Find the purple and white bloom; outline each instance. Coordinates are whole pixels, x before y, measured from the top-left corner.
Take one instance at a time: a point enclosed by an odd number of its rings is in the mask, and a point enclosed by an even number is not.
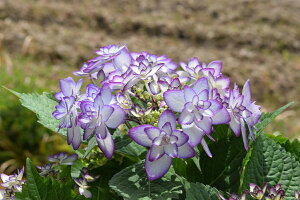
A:
[[[93,182],[97,180],[100,176],[99,175],[97,176],[93,176],[89,173],[88,169],[84,167],[85,168],[82,168],[81,172],[81,176],[88,182]]]
[[[164,99],[169,108],[175,112],[180,112],[179,122],[182,126],[183,131],[189,136],[189,143],[191,146],[195,146],[201,143],[208,156],[212,156],[210,151],[203,137],[206,135],[210,137],[212,130],[212,125],[223,124],[227,123],[231,120],[229,114],[220,102],[213,99],[209,99],[209,86],[207,78],[203,77],[195,83],[193,89],[188,86],[184,86],[184,90],[169,90],[164,93]]]
[[[145,109],[141,107],[137,104],[130,110],[130,114],[134,115],[133,116],[138,118],[149,115],[151,113],[152,109],[152,107],[151,107],[147,109]]]
[[[24,170],[24,166],[17,174],[9,175],[7,175],[3,173],[0,176],[2,182],[1,186],[5,188],[4,190],[0,190],[0,195],[1,199],[6,200],[11,200],[16,198],[15,195],[16,192],[22,192],[22,185],[26,182],[23,180]]]
[[[172,158],[190,158],[194,156],[195,152],[193,148],[188,144],[188,135],[181,131],[176,129],[176,116],[171,110],[167,110],[163,112],[158,121],[158,128],[150,125],[142,125],[129,129],[129,136],[137,143],[143,146],[151,148],[150,149],[147,154],[145,162],[145,166],[147,175],[149,180],[154,180],[159,178],[165,175],[169,169],[172,162]]]
[[[125,91],[129,89],[133,86],[135,85],[142,80],[146,81],[146,85],[152,81],[153,79],[153,77],[157,72],[163,65],[163,63],[153,63],[149,60],[143,55],[140,55],[134,60],[130,66],[130,70],[131,69],[133,73],[132,72],[133,77],[132,78],[126,85],[123,90],[124,91]],[[149,91],[148,91],[149,93],[151,92]]]
[[[125,110],[129,110],[133,107],[133,103],[129,96],[130,95],[123,94],[125,93],[118,92],[116,95],[116,100],[118,105]]]
[[[121,107],[116,104],[115,98],[111,90],[106,83],[101,89],[99,94],[96,97],[94,101],[82,101],[80,106],[82,111],[79,117],[79,120],[84,131],[83,139],[87,139],[95,133],[98,145],[108,159],[112,159],[111,158],[114,152],[114,143],[111,135],[107,127],[115,129],[116,128],[125,121],[126,113]]]
[[[54,95],[57,100],[62,100],[63,97],[70,97],[72,96],[76,98],[80,95],[80,89],[82,85],[83,81],[83,79],[80,79],[77,83],[72,79],[74,78],[69,77],[61,80],[60,81],[60,85],[61,91],[57,93]]]
[[[121,46],[115,45],[110,45],[108,46],[102,47],[97,51],[96,52],[99,56],[93,59],[84,64],[82,68],[78,71],[74,72],[75,75],[81,76],[85,76],[89,75],[94,74],[102,70],[107,73],[111,72],[117,69],[122,70],[120,71],[125,72],[128,68],[131,62],[132,58],[130,53],[125,45]]]
[[[133,72],[131,70],[127,70],[124,74],[121,70],[116,70],[112,72],[111,72],[103,82],[103,84],[108,84],[109,87],[113,90],[123,90],[123,89],[128,82],[133,78]]]
[[[136,59],[140,56],[142,55],[143,56],[151,63],[156,64],[162,63],[164,65],[160,68],[159,72],[166,73],[170,73],[175,71],[177,67],[178,67],[176,63],[174,62],[169,58],[165,55],[159,56],[152,54],[146,53],[148,52],[136,53],[132,52],[131,54],[134,59]]]
[[[59,165],[71,165],[75,162],[74,161],[78,159],[78,155],[76,154],[69,155],[66,153],[62,152],[60,153],[48,156],[48,161],[51,162],[55,163]]]
[[[77,113],[78,106],[76,100],[75,102],[75,97],[71,96],[69,97],[62,97],[62,98],[58,105],[55,107],[56,109],[52,114],[56,119],[60,120],[59,127],[59,129],[63,128],[67,128],[67,140],[69,145],[72,144],[72,145],[75,150],[78,149],[81,143],[81,129],[77,122],[78,112]]]
[[[257,185],[252,183],[250,184],[250,188],[249,192],[252,197],[256,199],[261,199],[263,198],[267,188],[267,184],[264,185],[262,189]]]
[[[249,131],[254,141],[255,137],[253,132],[252,129],[259,121],[261,116],[260,107],[261,106],[255,105],[255,102],[252,102],[251,95],[251,91],[250,82],[248,79],[244,85],[243,90],[241,95],[237,86],[236,84],[234,88],[230,93],[230,97],[229,97],[227,109],[230,114],[231,120],[229,124],[236,136],[239,136],[241,132],[242,134],[245,149],[248,150],[248,141],[246,132],[246,126],[248,126]]]
[[[40,173],[39,174],[44,177],[45,177],[47,176],[55,173],[55,171],[53,167],[53,164],[49,163],[46,164],[42,166],[37,166],[37,167],[40,171]]]
[[[89,186],[88,185],[87,180],[83,178],[78,178],[74,179],[75,182],[79,188],[79,192],[81,196],[82,195],[86,197],[84,198],[92,198],[92,193],[88,190],[87,189],[91,187]]]

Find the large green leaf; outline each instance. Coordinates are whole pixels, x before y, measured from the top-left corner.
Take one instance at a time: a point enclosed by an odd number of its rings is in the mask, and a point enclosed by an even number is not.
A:
[[[49,178],[44,178],[40,176],[35,168],[35,167],[30,160],[31,159],[27,159],[26,162],[26,182],[23,186],[22,189],[22,193],[17,193],[17,200],[51,200],[71,200],[71,185],[67,182],[63,185],[60,184],[56,181]]]
[[[218,194],[219,194],[218,190],[207,185],[201,184],[203,183],[187,183],[185,184],[186,196],[186,200],[219,200]]]
[[[300,163],[296,161],[294,156],[293,156],[282,147],[278,144],[276,144],[274,140],[269,138],[265,135],[260,135],[255,143],[254,143],[250,159],[246,166],[244,175],[242,188],[245,190],[249,188],[249,183],[255,183],[260,186],[267,182],[272,185],[281,184],[286,193],[286,199],[288,200],[293,199],[294,193],[295,190],[299,190],[300,182]]]
[[[257,130],[258,128],[257,134],[261,133],[266,128],[268,124],[272,122],[273,118],[274,119],[281,113],[286,109],[294,103],[292,102],[289,103],[282,107],[272,112],[267,113],[263,113],[261,118],[261,122],[259,122],[256,126]]]
[[[295,139],[292,141],[289,140],[289,138],[287,138],[281,135],[276,136],[268,134],[268,137],[272,138],[275,142],[279,144],[283,147],[284,147],[286,151],[290,152],[296,159],[299,163],[300,161],[300,141],[296,139]]]
[[[178,199],[178,195],[182,193],[182,184],[174,174],[174,170],[171,168],[167,174],[162,178],[158,180],[153,181],[149,181],[146,176],[146,173],[144,167],[144,163],[139,163],[128,167],[113,176],[113,178],[109,182],[110,187],[114,190],[120,195],[126,199],[134,200],[137,199],[160,199],[164,200],[173,198]]]
[[[213,156],[212,158],[208,157],[204,151],[200,151],[200,161],[201,175],[200,182],[214,187],[225,192],[234,193],[232,192],[237,192],[240,184],[240,177],[242,169],[243,164],[243,160],[245,157],[247,152],[244,148],[243,141],[241,137],[236,137],[228,126],[223,125],[215,127],[215,131],[212,135],[216,141],[208,145],[211,151]],[[198,146],[201,148],[203,146]]]
[[[58,130],[59,121],[52,116],[53,111],[54,113],[55,107],[58,103],[53,98],[53,94],[51,93],[44,93],[40,94],[32,93],[28,94],[20,93],[10,90],[8,91],[10,91],[18,97],[20,98],[20,101],[22,105],[37,114],[38,120],[38,122],[47,128],[55,132],[59,131]],[[66,131],[67,130],[64,129],[60,130],[60,134],[66,135]]]

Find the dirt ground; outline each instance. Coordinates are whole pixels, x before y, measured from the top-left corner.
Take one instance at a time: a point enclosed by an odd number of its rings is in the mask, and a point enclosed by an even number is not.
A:
[[[141,51],[145,50],[157,54],[165,54],[177,61],[185,61],[194,56],[199,57],[201,61],[208,62],[215,60],[223,60],[223,72],[232,78],[232,81],[242,85],[247,79],[251,80],[254,98],[258,103],[263,105],[264,111],[271,111],[291,101],[296,102],[293,108],[284,114],[278,119],[284,121],[284,127],[273,125],[281,131],[287,131],[292,136],[300,137],[299,111],[300,93],[300,0],[294,0],[186,0],[109,0],[0,0],[0,46],[12,55],[20,54],[33,56],[37,60],[60,66],[62,70],[66,68],[80,68],[84,61],[95,56],[94,52],[98,47],[110,44],[128,44],[130,51]]]

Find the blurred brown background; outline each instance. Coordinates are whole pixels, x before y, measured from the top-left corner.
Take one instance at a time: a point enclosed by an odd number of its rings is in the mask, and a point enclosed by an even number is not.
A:
[[[300,0],[173,0],[56,0],[0,0],[0,84],[21,92],[46,91],[58,91],[58,80],[68,76],[72,76],[71,72],[80,68],[83,62],[95,56],[94,51],[101,46],[112,44],[127,44],[131,51],[146,51],[156,54],[165,54],[177,61],[186,61],[190,58],[196,56],[203,62],[209,62],[213,60],[222,60],[224,73],[241,86],[247,79],[251,80],[254,99],[263,106],[263,111],[272,111],[291,101],[295,101],[294,106],[278,117],[268,129],[269,133],[281,133],[293,138],[300,138],[300,125],[299,121],[300,109],[299,103],[300,97]],[[2,126],[7,130],[0,130],[1,137],[24,134],[24,127],[32,127],[32,120],[25,125],[15,118],[10,123],[6,123],[7,117],[2,113]],[[4,105],[9,101],[14,102],[15,98],[5,91],[1,89],[0,112],[8,113],[13,116],[14,109],[20,113],[27,112],[16,102],[13,110]],[[36,131],[39,136],[36,143],[47,133],[50,138],[54,135],[46,130]],[[29,157],[41,151],[34,152],[26,145]],[[15,129],[10,128],[16,121],[21,128]],[[57,146],[53,145],[51,151],[58,151]],[[21,153],[21,160],[26,156]],[[4,149],[0,141],[0,149]],[[34,115],[27,114],[35,119]]]

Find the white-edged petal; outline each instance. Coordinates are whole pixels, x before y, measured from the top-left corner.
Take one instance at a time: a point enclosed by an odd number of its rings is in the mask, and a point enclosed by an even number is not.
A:
[[[141,125],[130,129],[129,132],[129,136],[137,143],[141,145],[146,147],[150,147],[152,144],[152,139],[151,141],[145,131],[145,128],[154,127],[150,125]]]
[[[164,154],[164,147],[162,146],[153,145],[150,149],[149,152],[149,161],[153,161],[158,159],[162,157]]]
[[[104,154],[107,159],[111,159],[114,152],[114,142],[111,135],[108,130],[106,130],[107,134],[106,133],[106,138],[102,139],[100,135],[96,134],[96,140],[99,147]]]
[[[187,134],[189,136],[189,140],[188,143],[193,147],[198,145],[201,141],[205,134],[204,131],[199,128],[193,123],[189,125],[182,125],[183,132]]]
[[[185,144],[179,147],[178,148],[178,158],[191,158],[195,156],[195,152],[193,148],[187,143],[185,143]]]
[[[166,155],[163,156],[159,159],[151,162],[150,160],[149,162],[149,153],[150,155],[149,151],[146,157],[145,166],[145,167],[148,179],[150,180],[154,180],[160,178],[166,174],[170,167],[173,159]]]
[[[109,128],[116,128],[125,121],[126,116],[126,112],[119,106],[115,104],[113,104],[109,106],[113,107],[114,111],[113,112],[110,116],[105,123]]]
[[[171,111],[169,110],[165,110],[161,115],[158,121],[158,126],[161,130],[162,128],[165,124],[165,123],[169,122],[171,126],[171,127],[174,131],[176,128],[176,118],[175,114]]]
[[[170,109],[176,112],[181,112],[183,110],[185,102],[184,95],[183,91],[177,90],[168,90],[163,94],[164,98],[164,99],[166,103]]]

